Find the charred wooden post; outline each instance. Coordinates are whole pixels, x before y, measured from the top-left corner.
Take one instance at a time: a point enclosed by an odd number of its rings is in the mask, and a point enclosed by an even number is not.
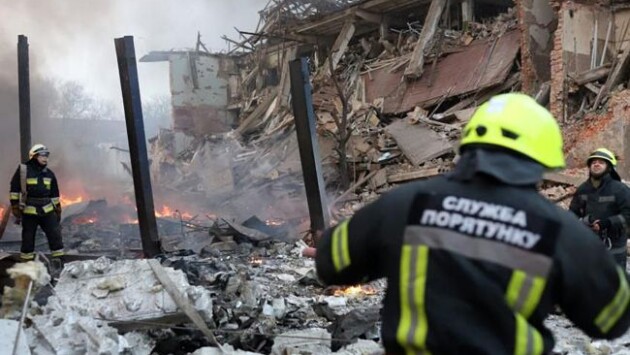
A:
[[[419,37],[418,41],[415,46],[407,68],[405,70],[404,74],[406,79],[416,79],[420,78],[423,72],[425,50],[431,41],[437,30],[440,19],[448,1],[446,0],[432,0]]]
[[[142,246],[145,257],[153,257],[162,252],[159,239],[155,214],[145,134],[139,86],[135,50],[132,36],[127,36],[115,39],[115,43],[127,129],[137,210]]]
[[[21,160],[24,161],[28,160],[28,153],[31,146],[31,118],[30,95],[30,78],[28,38],[23,35],[18,35],[18,82],[19,100],[20,138],[20,148]]]
[[[313,107],[307,59],[303,57],[290,62],[290,71],[292,102],[302,168],[304,179],[311,224],[311,232],[322,231],[329,225],[329,215],[325,200],[325,187],[323,179],[321,162],[315,123],[315,116]]]

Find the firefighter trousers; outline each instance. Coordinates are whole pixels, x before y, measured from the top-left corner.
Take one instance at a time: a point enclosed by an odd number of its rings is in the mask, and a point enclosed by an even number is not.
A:
[[[37,228],[39,225],[46,235],[51,253],[53,257],[62,256],[64,247],[62,242],[61,227],[56,213],[52,212],[44,215],[23,215],[22,222],[22,232],[21,255],[21,259],[30,260],[34,259],[35,239]]]

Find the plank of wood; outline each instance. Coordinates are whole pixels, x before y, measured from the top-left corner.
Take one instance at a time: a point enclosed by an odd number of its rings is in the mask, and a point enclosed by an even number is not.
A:
[[[404,75],[406,79],[416,79],[422,76],[424,64],[424,56],[427,45],[428,46],[436,32],[441,16],[447,4],[448,0],[432,0],[421,32],[418,41],[415,46],[409,64],[405,70]]]
[[[569,74],[570,78],[578,85],[582,85],[601,79],[605,77],[609,74],[611,70],[610,66],[604,66],[600,67],[575,74]]]
[[[630,45],[624,51],[620,60],[616,64],[604,86],[603,85],[594,103],[593,108],[597,108],[604,98],[613,89],[622,82],[627,73],[630,68]]]
[[[413,164],[417,166],[425,162],[443,155],[453,150],[453,145],[447,140],[429,128],[421,124],[412,125],[404,120],[399,120],[386,127],[386,131],[393,137],[404,154]]]
[[[210,330],[201,316],[193,306],[186,296],[184,296],[167,274],[166,271],[157,260],[152,259],[147,261],[149,265],[156,277],[164,287],[175,303],[189,318],[209,340],[214,345],[218,346],[221,351],[225,351],[215,337],[211,330]]]
[[[353,19],[348,19],[344,24],[339,34],[334,43],[331,51],[332,59],[332,66],[334,70],[336,68],[343,55],[344,55],[350,41],[354,35],[356,29],[355,24]],[[328,64],[324,64],[328,71],[330,69]]]
[[[432,168],[427,168],[409,172],[392,174],[387,176],[387,181],[390,183],[397,183],[415,180],[427,178],[437,176],[443,173],[443,169],[439,167]]]

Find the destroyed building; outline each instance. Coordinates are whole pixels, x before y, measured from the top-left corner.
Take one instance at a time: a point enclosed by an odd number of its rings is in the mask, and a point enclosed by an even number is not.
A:
[[[238,37],[223,36],[230,49],[223,53],[209,53],[199,37],[194,49],[173,51],[153,51],[140,58],[141,63],[169,62],[172,114],[172,126],[150,138],[151,177],[164,200],[194,207],[194,211],[164,208],[156,212],[165,254],[160,263],[105,259],[72,262],[61,273],[55,292],[76,295],[76,306],[63,317],[63,306],[55,297],[37,307],[27,334],[31,350],[37,354],[68,345],[79,351],[101,351],[143,353],[169,353],[175,343],[183,353],[215,354],[217,343],[235,353],[297,354],[301,351],[320,354],[379,354],[379,305],[384,283],[346,288],[322,288],[315,275],[312,260],[301,259],[300,250],[311,241],[303,177],[291,103],[290,60],[306,56],[310,67],[319,146],[333,223],[342,219],[398,184],[439,175],[452,168],[460,132],[478,105],[500,92],[524,91],[549,107],[564,129],[569,170],[546,175],[540,192],[565,208],[577,185],[583,181],[583,160],[588,152],[604,144],[623,157],[630,155],[630,142],[627,134],[628,82],[630,78],[629,7],[618,1],[461,0],[273,0],[261,11],[259,24],[253,32],[239,31]],[[71,204],[62,222],[72,247],[81,254],[107,254],[114,259],[138,256],[141,250],[132,204],[113,204],[100,200]],[[573,330],[561,319],[551,319],[549,326],[562,336],[555,351],[620,351],[628,341],[627,337],[615,342],[593,342]],[[621,159],[619,174],[630,179],[630,167]],[[80,335],[71,340],[64,327],[77,328]],[[163,268],[171,282],[157,276],[156,268]],[[93,299],[98,308],[85,307]],[[181,295],[172,292],[174,282]],[[145,274],[142,282],[133,278]]]

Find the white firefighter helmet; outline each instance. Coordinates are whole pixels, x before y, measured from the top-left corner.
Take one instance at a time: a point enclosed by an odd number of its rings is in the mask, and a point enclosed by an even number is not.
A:
[[[41,144],[36,144],[32,146],[32,147],[29,151],[29,159],[33,159],[35,157],[40,154],[49,154],[49,150],[48,149],[45,145]]]

